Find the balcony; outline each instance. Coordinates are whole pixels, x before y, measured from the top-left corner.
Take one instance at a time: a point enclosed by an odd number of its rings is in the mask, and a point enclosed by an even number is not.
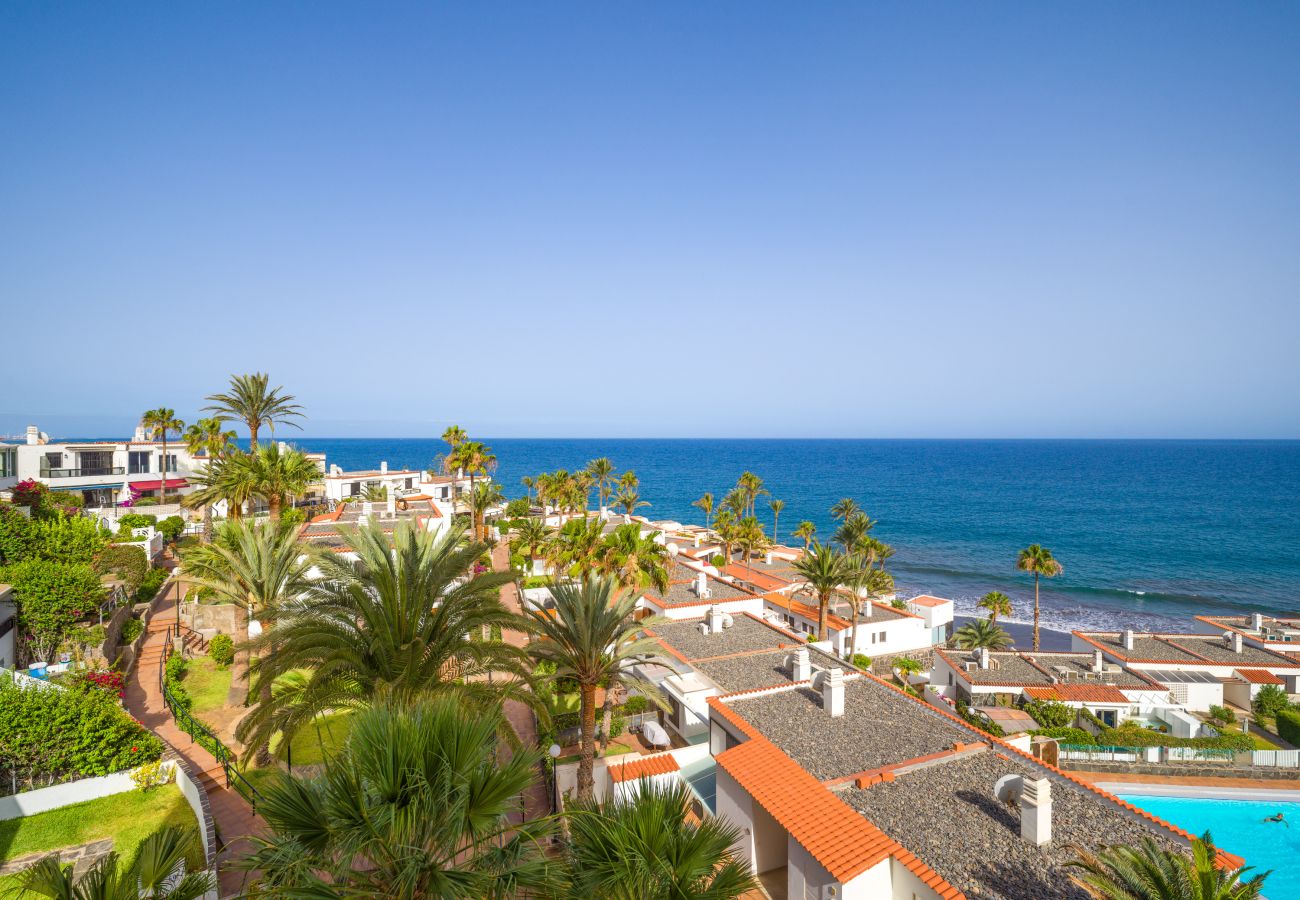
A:
[[[42,477],[53,479],[104,476],[121,476],[126,474],[126,467],[96,466],[98,467],[49,469],[41,472]]]

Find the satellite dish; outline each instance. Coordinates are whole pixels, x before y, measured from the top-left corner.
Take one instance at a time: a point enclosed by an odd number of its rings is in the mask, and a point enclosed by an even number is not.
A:
[[[1022,776],[1016,775],[1005,775],[995,783],[993,792],[995,799],[1002,803],[1006,804],[1014,801],[1018,802],[1023,792],[1024,786],[1024,780]]]

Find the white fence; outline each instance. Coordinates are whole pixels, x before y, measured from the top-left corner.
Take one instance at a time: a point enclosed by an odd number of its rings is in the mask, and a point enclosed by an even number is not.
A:
[[[1263,767],[1292,768],[1300,768],[1300,750],[1257,750],[1252,752],[1252,765]]]

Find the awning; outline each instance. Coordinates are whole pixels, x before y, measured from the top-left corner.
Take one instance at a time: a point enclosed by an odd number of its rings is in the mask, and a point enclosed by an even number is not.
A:
[[[152,481],[135,481],[129,482],[129,487],[140,491],[159,490],[162,484],[161,481],[156,480]],[[176,479],[168,479],[166,485],[167,489],[175,489],[188,486],[188,479],[178,478]]]
[[[73,492],[92,491],[104,489],[119,490],[123,487],[124,482],[110,482],[112,483],[73,485],[59,485],[51,488],[52,491],[61,492]]]

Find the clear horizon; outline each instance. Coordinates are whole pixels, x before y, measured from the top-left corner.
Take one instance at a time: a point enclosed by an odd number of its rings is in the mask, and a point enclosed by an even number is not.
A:
[[[8,340],[0,360],[0,434],[35,424],[52,434],[127,433],[142,410],[167,405],[189,422],[232,373],[266,371],[300,400],[320,436],[435,437],[448,422],[498,437],[552,436],[969,439],[1300,439],[1300,294],[1300,6],[1157,2],[1140,6],[763,4],[432,7],[418,3],[113,7],[54,2],[0,7],[0,108],[10,139],[0,144],[0,299]]]

